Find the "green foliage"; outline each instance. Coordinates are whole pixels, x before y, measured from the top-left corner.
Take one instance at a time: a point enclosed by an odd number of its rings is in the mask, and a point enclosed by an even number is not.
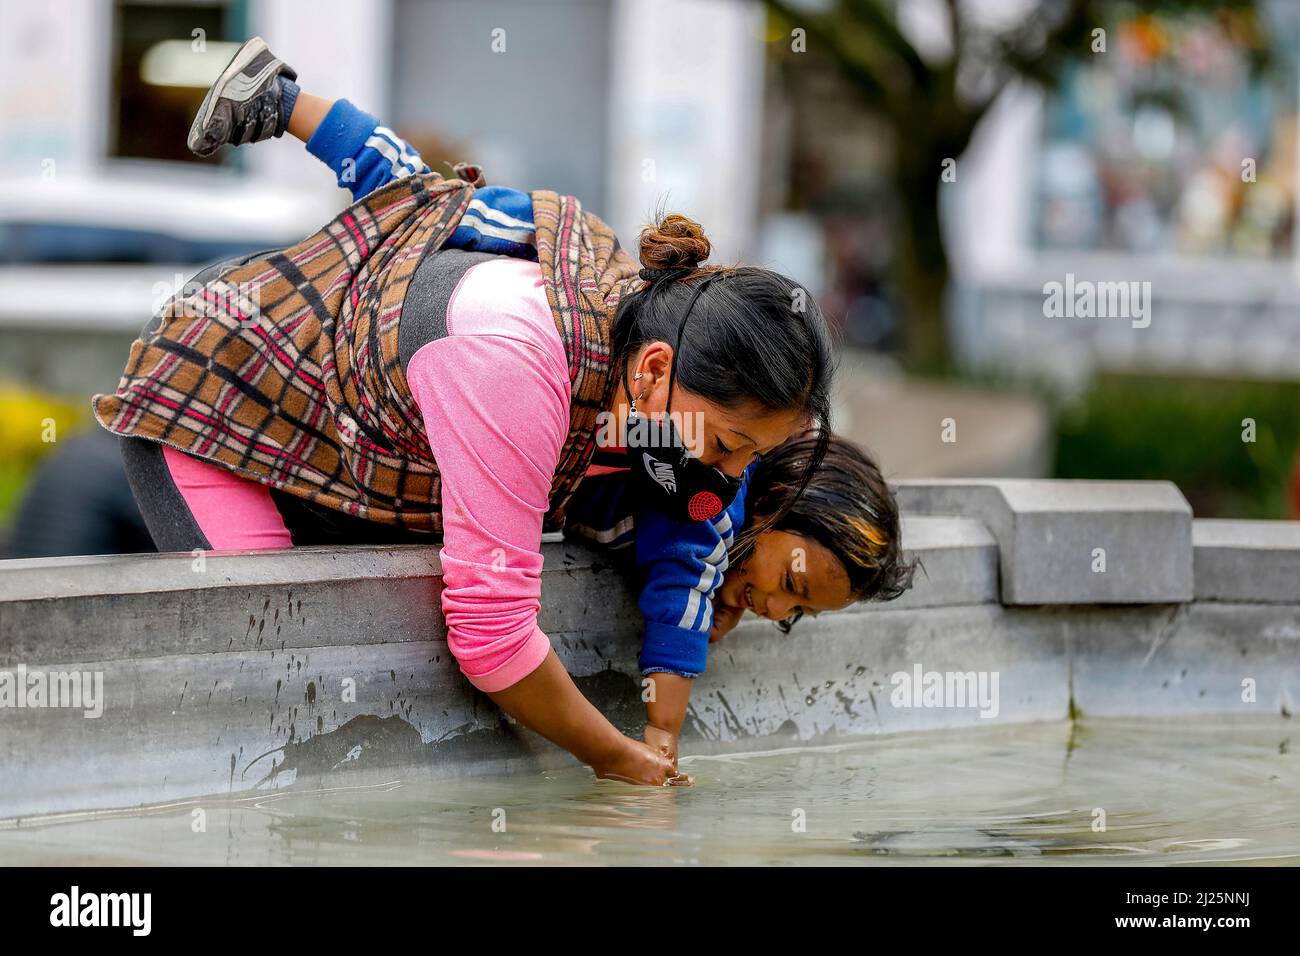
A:
[[[76,403],[34,391],[0,383],[0,527],[6,525],[38,461],[55,447],[55,441],[84,426],[88,417],[86,403]]]
[[[1102,375],[1079,406],[1060,410],[1054,475],[1061,478],[1164,479],[1176,482],[1200,517],[1288,518],[1288,489],[1300,444],[1300,383]],[[1243,441],[1247,418],[1255,422],[1255,441]]]

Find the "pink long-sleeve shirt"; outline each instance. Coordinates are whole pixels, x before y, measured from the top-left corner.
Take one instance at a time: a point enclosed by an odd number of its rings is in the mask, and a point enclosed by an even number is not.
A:
[[[467,679],[487,693],[507,688],[532,672],[549,654],[550,642],[537,624],[541,587],[540,539],[554,473],[568,429],[571,396],[566,357],[546,296],[538,263],[502,257],[475,265],[462,276],[448,304],[447,336],[424,344],[411,358],[404,371],[441,474],[443,529],[443,607],[450,647]],[[266,487],[164,445],[164,455],[178,487],[213,549],[261,549],[292,546],[290,537]]]

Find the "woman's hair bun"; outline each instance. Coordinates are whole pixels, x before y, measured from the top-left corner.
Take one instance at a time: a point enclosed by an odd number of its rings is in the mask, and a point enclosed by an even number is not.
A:
[[[646,269],[657,270],[680,268],[693,268],[709,257],[711,245],[700,225],[687,217],[675,213],[660,217],[658,221],[643,228],[639,238],[639,256],[642,264]]]

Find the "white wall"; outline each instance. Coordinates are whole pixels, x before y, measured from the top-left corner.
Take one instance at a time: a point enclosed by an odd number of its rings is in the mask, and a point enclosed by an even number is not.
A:
[[[377,115],[385,116],[389,107],[390,58],[393,46],[392,0],[311,0],[250,0],[249,31],[265,38],[274,52],[297,70],[299,84],[308,91],[330,99],[345,98]],[[255,175],[309,189],[332,180],[328,171],[296,142],[286,142],[273,148],[250,150],[249,168]]]
[[[42,159],[54,159],[58,172],[92,173],[104,165],[108,110],[111,106],[110,69],[113,6],[105,0],[0,0],[0,168],[12,176],[25,171],[39,177]],[[267,38],[275,52],[294,65],[307,89],[330,98],[344,96],[380,114],[388,110],[392,20],[390,0],[367,0],[362,11],[353,0],[250,0],[249,29]],[[273,183],[291,183],[310,191],[334,191],[328,174],[296,144],[288,143],[247,151],[247,167],[254,178]]]
[[[107,76],[112,8],[102,0],[0,0],[0,167],[6,176],[40,178],[45,160],[54,160],[56,172],[83,172],[97,164],[103,152],[107,126],[105,113],[110,94],[103,85]]]
[[[1034,181],[1040,146],[1043,97],[1038,88],[1017,84],[1004,91],[979,124],[969,146],[958,161],[956,182],[943,184],[945,242],[955,277],[987,280],[1013,273],[1031,254]]]
[[[701,222],[714,245],[713,262],[724,263],[756,254],[759,242],[755,230],[758,200],[765,10],[762,4],[744,0],[711,0],[705,4],[688,0],[615,0],[612,35],[612,93],[609,106],[608,195],[607,219],[628,248],[635,250],[636,235],[662,200],[667,211],[682,212]]]
[[[390,122],[412,137],[435,138],[450,155],[427,155],[428,163],[446,175],[445,161],[471,161],[482,165],[488,183],[526,190],[546,189],[577,196],[587,208],[605,217],[605,154],[609,69],[610,0],[398,0],[395,8],[400,22],[391,45],[395,74]]]

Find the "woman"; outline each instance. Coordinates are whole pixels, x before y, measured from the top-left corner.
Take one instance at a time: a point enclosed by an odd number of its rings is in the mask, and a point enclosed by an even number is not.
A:
[[[649,443],[629,471],[660,507],[692,514],[702,500],[724,506],[750,463],[805,427],[828,418],[831,354],[824,319],[791,281],[767,270],[699,268],[710,247],[697,224],[672,216],[642,233],[640,273],[605,225],[570,197],[532,193],[529,240],[537,261],[499,252],[475,238],[495,239],[497,230],[474,226],[484,211],[471,184],[425,172],[392,182],[365,196],[315,235],[292,247],[214,270],[173,300],[137,339],[115,395],[94,397],[99,423],[124,438],[123,455],[146,522],[160,549],[279,547],[316,541],[393,541],[440,534],[448,643],[466,676],[510,715],[572,753],[602,776],[654,786],[677,779],[672,760],[619,732],[582,696],[537,625],[542,531],[561,527],[568,503],[590,468],[602,414],[617,423],[672,413],[700,420],[698,454],[668,461]],[[297,95],[293,72],[255,39],[244,46],[209,93],[195,123],[201,144],[249,142],[280,134],[322,102]]]

